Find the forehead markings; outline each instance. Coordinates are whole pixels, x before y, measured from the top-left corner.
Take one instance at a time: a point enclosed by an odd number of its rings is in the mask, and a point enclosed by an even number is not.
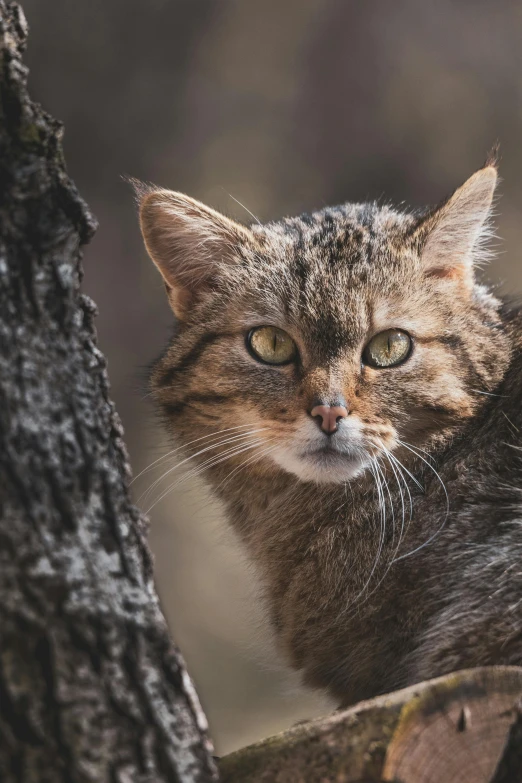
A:
[[[381,299],[374,306],[374,320],[373,329],[375,333],[391,328],[403,329],[413,336],[416,344],[422,345],[439,344],[449,348],[456,352],[467,370],[471,369],[475,375],[476,371],[472,359],[465,347],[464,339],[459,335],[445,328],[439,334],[436,330],[438,326],[429,325],[421,319],[410,316],[402,312],[397,315],[394,314],[389,302]]]
[[[372,324],[373,330],[377,333],[392,328],[402,329],[411,333],[420,342],[428,342],[432,341],[451,342],[452,335],[445,329],[443,335],[439,335],[432,327],[428,329],[429,324],[422,318],[408,314],[405,309],[388,300],[380,298],[372,302]]]
[[[471,378],[480,377],[480,373],[461,336],[445,329],[442,334],[433,333],[433,328],[431,328],[420,319],[402,315],[394,316],[388,302],[381,300],[374,308],[375,332],[383,331],[389,328],[401,328],[413,335],[416,344],[423,345],[438,344],[451,349],[462,363],[465,370]]]
[[[416,342],[422,344],[440,343],[453,349],[461,348],[463,345],[463,339],[458,335],[450,333],[446,333],[442,335],[415,336]]]
[[[303,232],[296,227],[297,240],[295,244],[294,252],[295,252],[293,268],[298,283],[299,289],[298,301],[301,306],[306,306],[307,290],[306,292],[309,275],[309,265],[305,257],[305,252]]]

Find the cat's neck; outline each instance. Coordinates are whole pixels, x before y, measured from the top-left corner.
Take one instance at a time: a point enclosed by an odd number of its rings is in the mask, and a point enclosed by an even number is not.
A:
[[[286,547],[290,539],[294,538],[296,546],[334,529],[341,531],[346,545],[349,539],[354,553],[360,549],[362,537],[365,546],[373,539],[382,541],[382,548],[398,548],[401,525],[404,538],[406,525],[411,521],[415,505],[429,491],[439,495],[441,480],[432,461],[412,456],[403,465],[401,473],[390,464],[378,463],[358,477],[344,484],[303,482],[277,468],[265,470],[245,470],[240,480],[223,485],[222,477],[212,483],[227,508],[229,520],[256,562],[270,557],[279,540]]]

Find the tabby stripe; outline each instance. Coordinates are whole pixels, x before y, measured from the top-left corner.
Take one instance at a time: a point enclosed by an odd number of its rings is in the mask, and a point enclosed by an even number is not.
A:
[[[479,384],[479,385],[487,381],[483,377],[469,351],[468,347],[462,342],[459,346],[459,351],[460,359],[463,364],[467,364],[467,377],[468,383]]]
[[[460,360],[466,367],[468,379],[468,383],[481,383],[485,381],[482,377],[476,366],[474,361],[462,339],[456,335],[453,334],[445,336],[439,336],[419,338],[415,338],[416,342],[423,343],[427,343],[438,342],[442,344],[447,345],[457,352]]]
[[[201,337],[183,358],[176,364],[168,368],[163,374],[159,382],[159,386],[167,386],[171,385],[177,373],[181,372],[191,366],[199,359],[206,348],[211,344],[224,335],[221,333],[210,332]]]
[[[442,405],[426,403],[422,405],[422,410],[427,410],[433,413],[454,418],[456,417],[460,417],[459,411],[454,408],[449,408]]]
[[[186,407],[195,402],[211,405],[220,404],[224,403],[233,398],[231,396],[221,395],[213,393],[189,393],[182,399],[176,402],[163,404],[163,408],[166,413],[171,416],[179,415]]]
[[[304,244],[301,233],[297,244],[296,242],[296,247],[297,251],[295,256],[294,267],[294,275],[298,278],[299,292],[299,297],[298,301],[302,303],[306,302],[306,289],[308,280],[309,272],[308,266],[305,260],[304,253]]]
[[[418,342],[420,344],[429,344],[434,342],[438,342],[444,345],[447,345],[452,348],[461,348],[463,344],[462,339],[456,335],[450,335],[441,336],[425,337],[415,337],[415,342]]]

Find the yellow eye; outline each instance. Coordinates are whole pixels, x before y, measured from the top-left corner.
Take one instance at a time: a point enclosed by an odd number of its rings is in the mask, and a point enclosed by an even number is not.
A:
[[[293,361],[297,354],[297,348],[295,343],[292,339],[285,331],[273,326],[263,326],[252,329],[248,335],[247,340],[247,344],[255,358],[269,364],[277,365],[281,365],[289,363]]]
[[[367,345],[363,353],[363,362],[368,365],[377,368],[385,368],[395,366],[403,362],[409,357],[412,347],[412,341],[410,336],[406,333],[397,329],[389,329],[374,336]]]

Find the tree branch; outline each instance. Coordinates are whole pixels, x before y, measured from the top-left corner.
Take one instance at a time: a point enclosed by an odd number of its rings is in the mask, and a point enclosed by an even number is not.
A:
[[[317,783],[331,781],[338,783],[460,783],[518,783],[522,781],[519,704],[522,693],[522,667],[487,667],[452,674],[365,702],[322,719],[298,726],[287,732],[231,754],[220,761],[221,783]]]

